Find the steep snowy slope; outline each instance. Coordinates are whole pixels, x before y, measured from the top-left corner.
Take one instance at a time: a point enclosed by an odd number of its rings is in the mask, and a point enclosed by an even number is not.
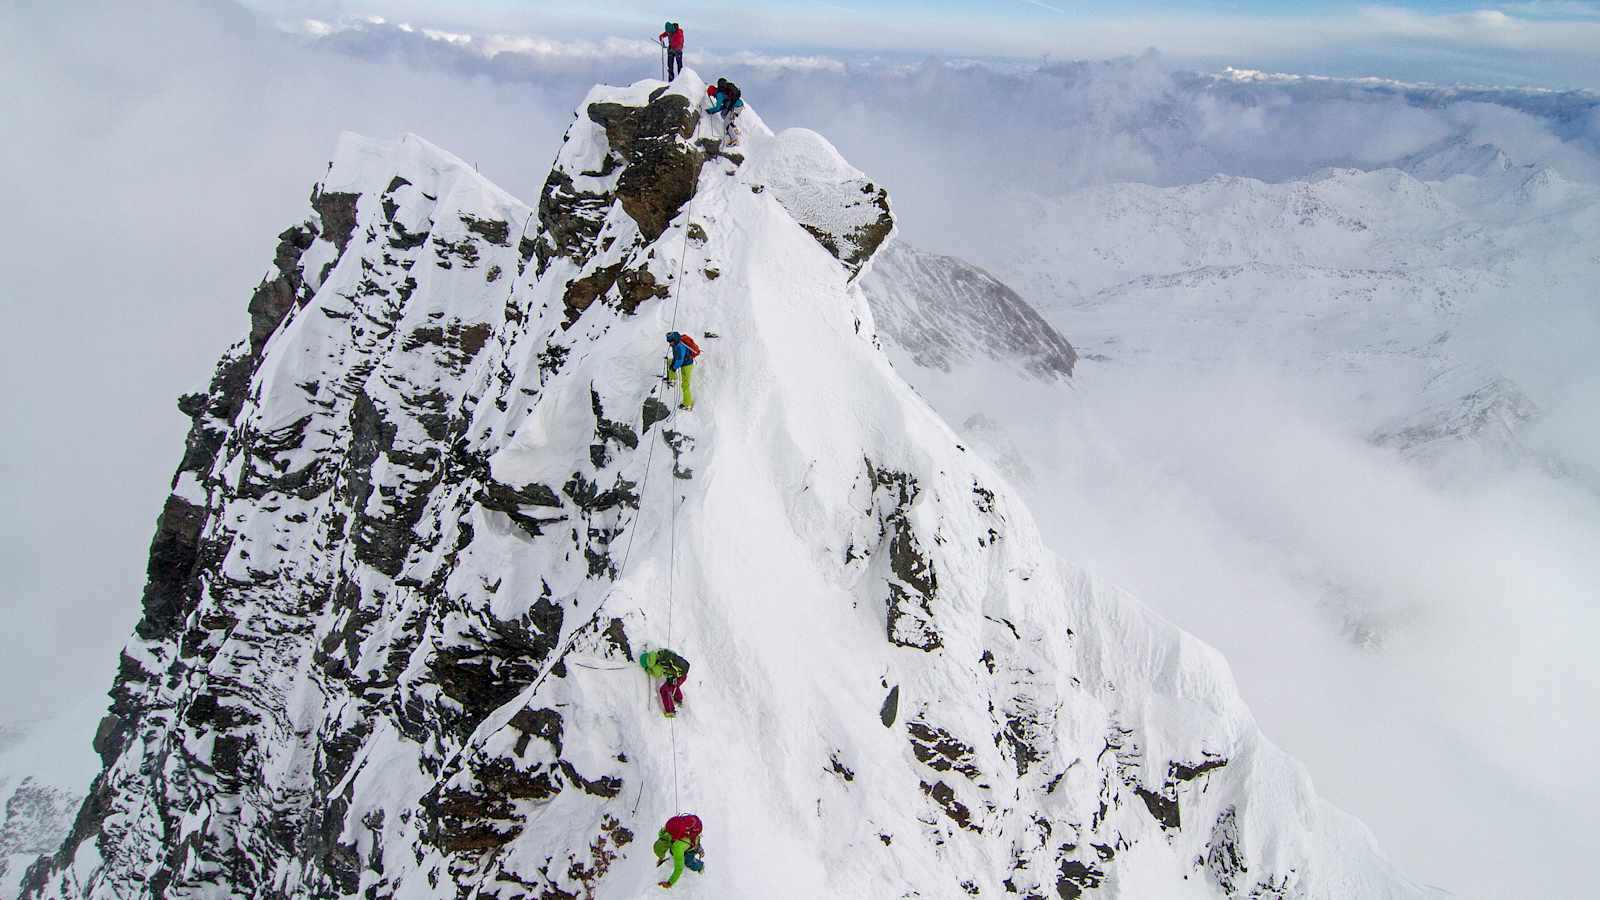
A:
[[[862,285],[881,335],[892,355],[901,357],[915,366],[947,372],[973,364],[994,362],[1039,378],[1069,377],[1078,357],[1069,343],[1010,288],[985,272],[957,258],[924,252],[899,241],[884,248]]]
[[[886,195],[810,131],[769,132],[751,111],[736,154],[692,108],[704,85],[690,72],[673,82],[595,89],[579,111],[534,211],[416,137],[387,145],[346,135],[305,222],[282,233],[273,272],[251,300],[251,336],[223,357],[209,393],[183,399],[195,425],[153,544],[144,618],[128,648],[96,746],[106,765],[62,850],[29,872],[32,897],[641,897],[659,877],[648,843],[666,816],[692,810],[707,822],[708,870],[677,887],[696,897],[1390,898],[1420,894],[1386,864],[1362,826],[1317,799],[1304,772],[1258,733],[1219,655],[1044,549],[1028,512],[890,368],[857,280],[893,228]],[[670,645],[694,661],[684,713],[662,719],[633,655]],[[659,376],[666,330],[703,335],[693,412],[676,412]]]

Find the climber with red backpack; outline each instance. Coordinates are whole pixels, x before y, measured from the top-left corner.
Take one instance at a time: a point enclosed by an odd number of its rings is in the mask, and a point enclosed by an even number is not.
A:
[[[701,350],[690,336],[674,332],[667,333],[666,338],[669,345],[671,355],[668,362],[666,379],[669,384],[676,382],[681,372],[681,398],[680,409],[693,410],[693,400],[691,386],[693,367]]]
[[[667,820],[653,846],[658,866],[664,863],[669,855],[673,861],[673,870],[669,878],[658,883],[661,888],[672,888],[679,879],[685,867],[697,873],[703,871],[704,865],[702,858],[705,854],[701,843],[702,823],[698,816],[691,814],[679,814]]]
[[[667,71],[666,80],[671,81],[682,71],[685,36],[683,28],[677,22],[665,22],[664,31],[658,36],[658,43],[666,49],[666,59]]]

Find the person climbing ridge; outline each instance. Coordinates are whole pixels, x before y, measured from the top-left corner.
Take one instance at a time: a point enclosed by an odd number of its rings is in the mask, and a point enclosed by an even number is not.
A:
[[[667,380],[669,384],[676,382],[681,371],[681,398],[680,409],[693,410],[693,400],[691,386],[693,367],[701,349],[691,337],[675,332],[668,332],[666,337],[671,353],[668,363]]]
[[[690,667],[689,662],[680,655],[668,649],[662,649],[657,651],[640,653],[639,663],[651,677],[664,679],[659,691],[664,716],[671,718],[675,717],[678,704],[684,701],[682,686]]]
[[[737,145],[739,135],[736,122],[737,115],[744,106],[740,89],[733,83],[724,78],[719,78],[715,85],[708,86],[707,93],[713,100],[707,112],[714,115],[720,113],[724,120],[724,127],[727,143],[731,145]]]
[[[658,38],[658,43],[667,49],[667,81],[675,79],[677,74],[682,71],[685,36],[683,29],[677,22],[665,22],[663,31]]]
[[[667,820],[653,846],[658,866],[665,862],[669,854],[673,861],[673,870],[669,878],[658,883],[661,888],[672,888],[679,879],[685,867],[697,873],[703,871],[704,863],[702,858],[705,854],[701,843],[702,823],[698,816],[691,814],[679,814]]]

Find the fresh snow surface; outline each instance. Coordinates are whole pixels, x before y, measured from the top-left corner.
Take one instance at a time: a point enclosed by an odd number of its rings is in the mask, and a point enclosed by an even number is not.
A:
[[[541,274],[518,250],[529,209],[426,141],[343,138],[321,191],[359,193],[348,248],[333,247],[326,229],[302,258],[312,292],[272,334],[238,413],[204,482],[210,536],[227,549],[178,634],[129,644],[143,718],[105,776],[112,794],[101,829],[44,888],[46,897],[146,897],[153,871],[187,859],[166,896],[655,896],[650,840],[668,815],[692,810],[706,822],[707,872],[685,875],[676,894],[703,898],[1047,896],[1119,898],[1400,898],[1426,895],[1393,870],[1362,825],[1318,798],[1305,771],[1259,733],[1221,656],[1112,586],[1051,553],[1012,487],[909,388],[877,346],[872,313],[851,272],[796,219],[855,215],[818,206],[857,177],[819,135],[769,131],[748,111],[742,164],[714,157],[701,170],[693,201],[650,243],[618,202],[582,261],[558,254]],[[625,314],[609,294],[571,320],[562,300],[571,281],[612,263],[643,267],[674,291]],[[647,401],[659,396],[664,331],[702,335],[694,411],[646,424]],[[684,713],[669,723],[617,636],[633,651],[670,645],[693,660]],[[612,190],[605,135],[581,111],[556,165],[593,193]],[[514,691],[463,726],[452,654],[464,653]],[[323,856],[272,851],[308,817],[353,865],[352,883],[335,891]],[[381,531],[413,498],[421,507],[387,573],[357,531]],[[544,484],[562,495],[511,516],[476,493],[488,478],[517,490]],[[633,504],[579,503],[582,483],[639,494]],[[283,489],[274,477],[339,472],[331,489]],[[644,82],[589,97],[639,106],[660,83]],[[501,654],[494,642],[513,632],[554,655]],[[443,461],[485,458],[488,470],[441,479]],[[471,220],[509,224],[506,241],[475,240]],[[448,845],[456,816],[491,833]],[[688,71],[670,88],[694,99],[703,85]],[[890,689],[899,691],[894,724],[879,720]],[[554,793],[518,794],[538,775]],[[351,424],[379,420],[356,442]],[[440,796],[462,800],[441,818]]]
[[[902,357],[913,366],[949,373],[973,364],[994,365],[1044,379],[1070,377],[1078,356],[1068,342],[1010,288],[986,272],[951,256],[926,253],[897,240],[879,252],[870,274],[861,281],[880,333],[892,358]]]

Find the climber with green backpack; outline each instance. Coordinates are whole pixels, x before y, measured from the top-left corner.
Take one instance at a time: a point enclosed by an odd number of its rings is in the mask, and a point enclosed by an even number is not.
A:
[[[690,667],[689,662],[680,655],[669,649],[663,649],[641,653],[638,662],[650,676],[663,679],[659,692],[664,715],[669,718],[675,717],[678,704],[684,701],[682,686]]]

